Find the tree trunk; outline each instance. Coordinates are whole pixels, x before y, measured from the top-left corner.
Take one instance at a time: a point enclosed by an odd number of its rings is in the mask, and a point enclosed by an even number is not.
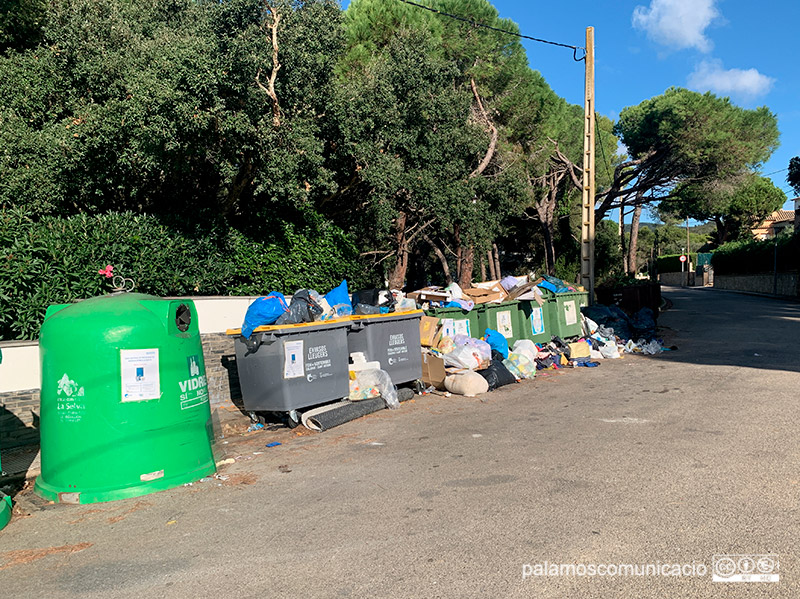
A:
[[[545,196],[538,201],[535,207],[543,236],[545,255],[545,265],[546,273],[550,275],[555,275],[554,223],[553,223],[556,203],[557,199],[558,183],[561,179],[557,179],[551,181]]]
[[[458,284],[462,289],[471,287],[475,255],[474,248],[470,247],[466,247],[461,249],[461,265],[459,269],[459,279]]]
[[[628,273],[628,255],[626,245],[626,237],[624,225],[624,211],[623,206],[621,206],[619,216],[619,233],[622,268],[624,273]]]
[[[634,210],[631,227],[628,262],[629,273],[636,275],[638,268],[637,252],[638,242],[638,237],[640,221],[643,206],[640,203]]]
[[[492,254],[491,250],[487,250],[486,257],[488,263],[490,280],[496,280],[497,277],[495,263]]]
[[[545,267],[548,275],[555,275],[555,253],[552,228],[552,223],[547,223],[544,221],[540,221],[542,233],[544,238],[545,260]]]
[[[223,216],[233,213],[241,197],[254,180],[255,174],[251,158],[247,156],[236,174],[229,188],[228,193],[222,207]]]
[[[395,247],[397,261],[389,277],[389,289],[403,289],[408,267],[409,249],[409,243],[406,234],[407,214],[401,211],[398,214],[395,224]]]
[[[266,3],[265,8],[271,19],[269,26],[269,34],[273,51],[272,58],[272,68],[269,80],[267,85],[262,84],[260,80],[262,69],[258,69],[255,80],[258,87],[268,95],[272,103],[273,119],[273,126],[277,128],[281,126],[281,111],[278,97],[275,90],[275,85],[278,73],[282,65],[279,63],[279,49],[277,36],[278,26],[282,16]],[[262,26],[262,32],[267,24],[265,22]]]
[[[492,243],[493,253],[493,260],[495,267],[496,279],[501,279],[502,277],[499,256],[499,251],[496,243]]]
[[[480,263],[481,281],[483,282],[487,281],[486,260],[481,260]]]
[[[445,280],[448,285],[453,282],[452,276],[447,259],[444,253],[433,241],[427,234],[422,234],[422,238],[429,244],[440,262],[442,270],[445,276]]]

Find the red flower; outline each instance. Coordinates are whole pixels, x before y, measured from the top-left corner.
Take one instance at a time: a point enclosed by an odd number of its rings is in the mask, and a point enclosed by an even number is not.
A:
[[[105,268],[98,271],[98,274],[103,275],[107,278],[111,278],[114,276],[113,273],[113,266],[108,264]]]

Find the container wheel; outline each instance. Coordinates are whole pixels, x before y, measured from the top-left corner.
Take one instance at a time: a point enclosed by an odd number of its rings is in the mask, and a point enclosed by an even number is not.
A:
[[[290,429],[294,429],[301,423],[300,414],[295,409],[285,413],[285,422]]]

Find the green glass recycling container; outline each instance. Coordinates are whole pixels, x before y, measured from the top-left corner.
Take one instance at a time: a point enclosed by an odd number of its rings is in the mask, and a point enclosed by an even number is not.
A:
[[[497,331],[507,339],[510,348],[517,340],[525,338],[522,332],[521,323],[518,316],[519,306],[519,302],[515,300],[499,303],[488,303],[477,305],[476,310],[478,314],[479,327],[483,334],[486,329],[492,329]]]
[[[137,293],[122,293],[48,308],[40,335],[41,385],[40,431],[41,443],[41,473],[34,487],[38,495],[55,502],[88,504],[134,497],[183,485],[213,473],[216,469],[211,446],[213,437],[206,376],[196,310],[192,300],[168,300]]]
[[[540,344],[545,344],[551,342],[551,337],[550,330],[548,326],[548,317],[547,310],[556,308],[555,303],[548,304],[547,302],[540,306],[535,300],[520,300],[518,304],[518,317],[521,335],[520,339],[527,339]]]
[[[459,307],[452,307],[448,308],[434,308],[424,311],[426,315],[438,318],[443,328],[443,335],[451,338],[458,334],[479,338],[483,335],[483,331],[480,326],[477,310],[466,311]]]
[[[555,293],[545,290],[543,295],[548,305],[545,311],[548,319],[547,327],[550,334],[565,339],[582,335],[581,316],[580,308],[588,305],[588,292],[571,292]]]

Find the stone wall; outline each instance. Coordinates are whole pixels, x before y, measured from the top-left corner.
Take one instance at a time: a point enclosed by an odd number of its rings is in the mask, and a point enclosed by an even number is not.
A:
[[[762,274],[734,275],[723,275],[715,274],[714,281],[714,287],[719,289],[736,290],[756,293],[773,294],[774,288],[774,274],[770,273]],[[788,296],[797,296],[798,272],[790,272],[788,273],[778,273],[777,288],[777,295]]]
[[[230,408],[235,407],[240,408],[242,404],[242,396],[239,381],[235,355],[234,342],[235,338],[222,333],[210,333],[201,335],[211,406],[212,410],[218,407]]]
[[[39,435],[38,427],[39,403],[39,389],[31,389],[0,394],[0,449],[4,449],[38,443]]]
[[[659,273],[659,280],[663,285],[678,286],[686,285],[687,280],[686,276],[686,272],[671,272],[667,273]],[[696,277],[694,272],[689,272],[689,286],[694,286]]]

